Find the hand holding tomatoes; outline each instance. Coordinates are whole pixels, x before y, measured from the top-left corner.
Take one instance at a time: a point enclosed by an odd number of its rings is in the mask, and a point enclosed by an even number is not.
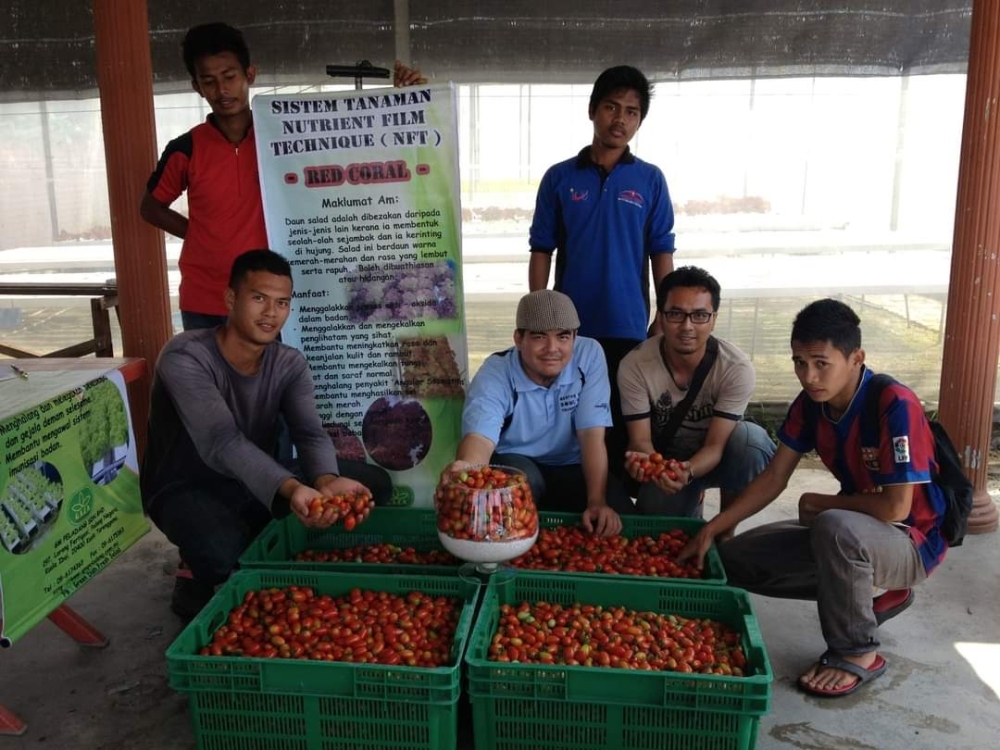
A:
[[[341,493],[329,497],[322,495],[312,498],[309,505],[308,518],[320,526],[320,521],[330,518],[328,526],[341,521],[346,531],[351,531],[366,519],[374,507],[374,502],[366,488],[354,493]]]
[[[690,478],[690,465],[688,461],[681,462],[674,459],[666,459],[659,453],[655,452],[648,454],[636,451],[627,451],[625,467],[630,476],[640,482],[652,482],[667,494],[675,494],[686,486]]]
[[[285,481],[279,490],[279,494],[288,498],[290,508],[304,525],[309,527],[326,528],[339,521],[344,523],[345,528],[349,531],[366,519],[374,505],[370,491],[362,484],[349,478],[328,474],[317,478],[315,487],[308,486],[291,477]]]
[[[327,514],[311,515],[311,509],[316,502],[322,503],[323,495],[316,489],[291,478],[285,482],[292,487],[286,490],[285,484],[279,494],[287,497],[290,509],[303,524],[309,527],[325,528],[330,526],[336,519],[332,508]]]
[[[658,452],[647,454],[636,451],[626,451],[626,469],[633,478],[640,482],[656,481],[661,475],[675,481],[679,478],[676,470],[677,462],[673,459],[666,459]]]
[[[342,522],[346,530],[350,531],[367,518],[374,506],[370,490],[358,481],[343,476],[323,475],[316,480],[316,488],[324,495],[323,509],[332,507],[334,511],[332,523]],[[310,513],[315,514],[314,507],[310,507]]]

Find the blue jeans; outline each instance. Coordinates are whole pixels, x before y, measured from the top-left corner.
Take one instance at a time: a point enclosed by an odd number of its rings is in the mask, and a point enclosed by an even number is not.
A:
[[[181,310],[182,328],[186,331],[210,328],[214,328],[225,323],[228,317],[224,315],[215,315],[185,311]]]
[[[702,513],[701,501],[704,488],[719,488],[729,493],[738,494],[758,475],[762,472],[774,455],[776,446],[762,427],[751,422],[741,421],[735,427],[727,442],[720,463],[705,476],[695,478],[690,485],[673,495],[666,493],[651,482],[644,483],[639,489],[636,506],[639,513],[684,517],[700,517]]]
[[[518,454],[494,454],[489,462],[518,469],[524,473],[531,488],[533,499],[538,510],[581,513],[587,508],[587,489],[582,468],[579,464],[559,466],[541,464],[526,456]],[[607,505],[620,514],[634,513],[635,509],[621,481],[609,472],[606,499]]]

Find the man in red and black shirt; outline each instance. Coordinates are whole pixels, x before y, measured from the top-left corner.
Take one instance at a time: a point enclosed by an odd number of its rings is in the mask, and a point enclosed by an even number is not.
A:
[[[142,219],[183,240],[179,265],[181,274],[180,307],[184,330],[215,327],[226,321],[225,289],[234,259],[248,250],[268,248],[250,103],[250,87],[256,79],[257,67],[251,64],[248,46],[240,31],[224,23],[210,23],[190,28],[183,42],[183,60],[192,80],[192,88],[207,101],[212,110],[206,121],[168,143],[149,181],[139,209]],[[394,87],[427,83],[419,71],[395,62]],[[189,216],[183,216],[169,206],[187,190]]]
[[[149,182],[139,210],[145,220],[184,241],[179,263],[181,273],[180,306],[184,330],[213,327],[225,321],[226,313],[224,294],[232,261],[246,250],[268,247],[260,189],[249,96],[257,71],[250,63],[249,49],[240,31],[222,23],[212,23],[190,28],[183,42],[183,59],[192,79],[192,86],[210,105],[212,112],[204,123],[168,143]],[[169,207],[186,190],[188,194],[188,218]]]
[[[888,663],[878,652],[877,625],[906,608],[913,599],[911,587],[924,580],[945,557],[948,547],[940,529],[946,505],[942,489],[931,480],[937,472],[933,434],[917,395],[895,381],[879,394],[877,421],[865,416],[872,373],[865,365],[858,316],[846,305],[830,298],[807,305],[794,320],[791,345],[795,372],[803,387],[778,433],[779,447],[767,468],[724,510],[704,526],[679,556],[701,560],[715,537],[771,503],[785,488],[802,455],[814,449],[841,484],[839,494],[805,493],[799,499],[799,521],[768,524],[738,535],[719,547],[730,583],[764,595],[816,600],[827,651],[798,679],[801,690],[828,697],[847,695],[884,672]],[[874,587],[889,591],[873,600]]]

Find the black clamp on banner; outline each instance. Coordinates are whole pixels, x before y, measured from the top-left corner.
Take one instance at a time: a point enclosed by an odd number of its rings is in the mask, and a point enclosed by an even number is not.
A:
[[[387,68],[375,67],[367,60],[361,60],[355,66],[345,65],[336,65],[330,64],[326,66],[326,72],[328,76],[335,77],[353,77],[355,81],[355,88],[361,91],[363,78],[376,78],[387,79],[391,77],[392,71]]]

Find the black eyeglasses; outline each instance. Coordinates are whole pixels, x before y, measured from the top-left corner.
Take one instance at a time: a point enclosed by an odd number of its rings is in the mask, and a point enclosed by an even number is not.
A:
[[[686,319],[690,319],[693,324],[705,324],[709,322],[715,314],[715,312],[700,310],[689,312],[677,309],[671,309],[660,312],[669,323],[683,323]]]

